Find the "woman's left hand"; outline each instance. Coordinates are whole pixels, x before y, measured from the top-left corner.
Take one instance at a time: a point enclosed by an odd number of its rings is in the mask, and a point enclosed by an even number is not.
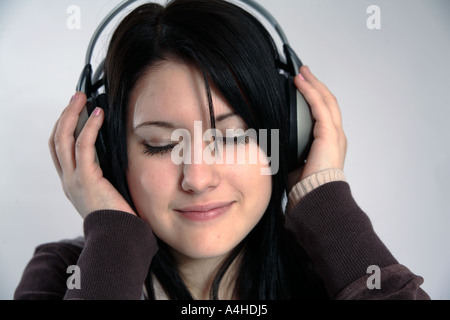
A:
[[[303,95],[311,108],[312,115],[315,121],[313,132],[314,139],[309,153],[305,165],[291,172],[288,177],[289,190],[299,181],[315,173],[328,169],[339,169],[343,170],[347,146],[347,140],[343,130],[341,114],[337,101],[335,97],[324,84],[319,81],[311,72],[307,66],[300,67],[300,73],[295,79],[295,84],[298,89]]]

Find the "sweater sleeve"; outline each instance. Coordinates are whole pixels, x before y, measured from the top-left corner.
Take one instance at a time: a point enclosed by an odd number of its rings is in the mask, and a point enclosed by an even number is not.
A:
[[[84,222],[85,244],[77,263],[80,271],[81,289],[68,289],[64,299],[83,299],[96,300],[100,299],[117,300],[138,299],[142,298],[143,285],[148,272],[151,261],[157,250],[157,243],[150,227],[145,221],[131,214],[122,212],[105,210],[94,212],[87,216]]]
[[[288,215],[286,221],[286,227],[294,233],[315,264],[332,299],[429,299],[428,295],[419,287],[423,280],[398,263],[376,234],[368,217],[354,201],[348,184],[342,181],[338,181],[325,184],[313,190],[294,206]],[[370,266],[378,267],[380,278],[380,289],[375,288],[369,289],[368,281],[371,275],[367,271]]]
[[[68,277],[67,270],[68,266],[76,264],[83,247],[83,241],[77,240],[70,240],[57,242],[47,243],[37,246],[31,259],[28,263],[24,270],[20,281],[14,293],[14,300],[62,300],[66,292],[67,288],[66,281]]]
[[[84,222],[85,238],[43,244],[37,247],[32,258],[27,265],[14,294],[14,299],[19,300],[78,299],[141,299],[143,287],[151,261],[158,249],[156,239],[149,225],[143,220],[131,214],[117,211],[96,211],[87,216]],[[77,281],[67,283],[77,273]],[[77,265],[73,269],[68,267]]]

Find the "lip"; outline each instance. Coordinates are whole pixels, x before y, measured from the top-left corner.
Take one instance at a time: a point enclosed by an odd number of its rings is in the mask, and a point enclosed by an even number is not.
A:
[[[184,207],[179,209],[174,210],[178,212],[185,218],[192,221],[199,222],[208,221],[217,218],[222,215],[226,213],[233,204],[235,202],[233,201],[229,202],[225,202],[206,204],[196,205]]]

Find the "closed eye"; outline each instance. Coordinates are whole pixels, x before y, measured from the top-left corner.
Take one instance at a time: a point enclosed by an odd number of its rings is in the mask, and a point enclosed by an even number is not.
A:
[[[144,148],[144,154],[147,154],[151,156],[162,155],[163,155],[173,150],[173,148],[178,144],[171,144],[160,146],[153,146],[149,144],[144,142],[143,144]],[[241,135],[243,136],[223,137],[221,138],[222,142],[226,144],[227,145],[245,145],[249,143],[250,139],[248,135]]]
[[[161,146],[152,146],[146,143],[144,143],[144,154],[147,154],[151,156],[159,155],[163,155],[167,153],[173,149],[176,145],[177,144],[172,144]]]

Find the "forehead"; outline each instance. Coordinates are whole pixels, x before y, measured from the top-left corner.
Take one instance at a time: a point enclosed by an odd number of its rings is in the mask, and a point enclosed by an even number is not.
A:
[[[139,121],[162,117],[167,120],[172,119],[189,119],[194,117],[198,120],[207,121],[209,118],[209,108],[204,77],[197,67],[184,63],[171,60],[164,60],[149,68],[137,82],[130,96],[129,107],[129,114],[134,126]],[[215,113],[229,112],[231,109],[222,97],[212,87],[211,92]]]

